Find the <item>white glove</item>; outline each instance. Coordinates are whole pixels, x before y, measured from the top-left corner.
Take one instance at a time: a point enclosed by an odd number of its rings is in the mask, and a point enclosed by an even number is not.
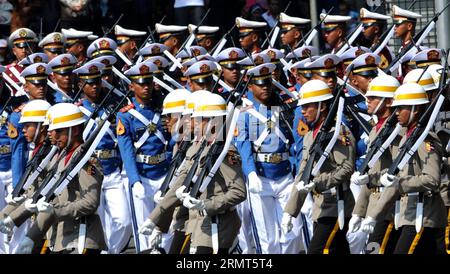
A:
[[[33,213],[37,213],[38,211],[37,207],[37,203],[33,203],[32,200],[33,199],[28,199],[26,200],[24,205],[27,210]]]
[[[161,204],[160,203],[163,199],[165,197],[162,197],[162,193],[159,189],[155,194],[153,198],[155,203],[157,204]]]
[[[176,193],[175,193],[177,198],[182,202],[183,202],[185,198],[189,195],[189,193],[185,193],[186,186],[182,185],[184,186],[179,187],[176,191]]]
[[[315,186],[315,183],[311,182],[305,185],[303,181],[300,181],[297,185],[297,187],[296,185],[298,191],[310,192],[314,190]]]
[[[286,235],[287,234],[292,231],[293,227],[293,221],[294,217],[293,217],[289,214],[285,212],[284,211],[282,218],[281,225],[282,233]]]
[[[369,176],[367,174],[361,175],[360,172],[357,171],[353,173],[350,180],[351,182],[352,183],[356,185],[365,185],[369,183]]]
[[[348,231],[350,233],[354,233],[358,231],[360,229],[363,218],[358,216],[359,215],[353,214],[349,222],[349,226]]]
[[[151,234],[149,238],[150,246],[149,245],[150,250],[153,250],[159,248],[161,244],[162,240],[162,232],[156,227]]]
[[[138,199],[143,199],[145,196],[145,190],[141,182],[137,181],[139,182],[134,183],[132,187],[133,196],[137,198]]]
[[[381,183],[384,187],[389,187],[398,184],[399,180],[395,175],[390,175],[386,173],[381,177],[380,181]]]
[[[147,219],[139,228],[138,233],[140,234],[147,235],[151,235],[156,225],[153,223],[151,219]]]
[[[38,212],[50,213],[53,212],[54,208],[52,207],[54,206],[49,203],[45,202],[45,197],[41,197],[43,198],[39,199],[37,203],[36,202]]]
[[[252,171],[248,176],[248,185],[249,191],[253,193],[257,193],[262,192],[262,182],[261,180],[256,173],[256,172]]]
[[[20,243],[15,252],[15,254],[31,254],[32,250],[34,246],[34,242],[29,237],[25,237]]]
[[[23,194],[23,196],[14,197],[14,199],[10,193],[5,199],[8,205],[17,206],[21,204],[26,198]]]
[[[203,200],[201,200],[194,198],[190,196],[188,196],[184,199],[183,204],[184,206],[189,209],[198,210],[200,211],[205,210],[205,204]]]
[[[376,225],[376,220],[369,216],[362,221],[361,226],[361,231],[369,234],[373,233],[375,225]]]
[[[0,232],[4,234],[11,234],[12,230],[13,229],[15,225],[10,216],[7,216],[4,220],[0,220]]]

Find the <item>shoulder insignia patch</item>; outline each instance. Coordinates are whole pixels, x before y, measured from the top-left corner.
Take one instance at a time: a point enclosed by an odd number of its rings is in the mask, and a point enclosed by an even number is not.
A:
[[[7,133],[9,138],[13,139],[17,137],[18,135],[18,131],[15,126],[11,123],[8,123],[8,128]]]
[[[120,108],[120,112],[124,113],[129,111],[129,110],[134,108],[135,107],[134,104],[130,104],[126,106],[121,109]]]
[[[298,125],[297,128],[297,133],[301,136],[307,135],[306,134],[309,130],[309,128],[307,124],[302,120],[300,120]]]
[[[118,119],[117,128],[116,126],[116,131],[117,135],[121,135],[125,134],[126,131],[124,126],[122,122],[121,123],[121,119]]]

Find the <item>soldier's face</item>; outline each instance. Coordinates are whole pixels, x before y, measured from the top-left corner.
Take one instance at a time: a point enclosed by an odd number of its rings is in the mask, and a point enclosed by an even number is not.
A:
[[[368,40],[372,41],[374,38],[377,33],[378,35],[379,29],[379,27],[375,25],[371,25],[373,26],[366,27],[364,28],[363,33],[364,37]]]
[[[234,86],[235,85],[237,84],[241,75],[240,70],[237,68],[231,69],[223,67],[223,77],[225,81],[226,82]]]
[[[382,99],[381,97],[372,96],[368,96],[367,99],[368,110],[367,110],[370,115],[372,115],[376,114],[376,113],[374,113],[376,109],[380,103]],[[377,114],[379,114],[382,107],[381,105],[378,110],[377,109]]]
[[[300,84],[301,85],[303,85],[310,80],[310,79],[304,76],[303,74],[299,73],[295,73],[296,77],[296,82]]]
[[[59,88],[66,91],[72,88],[74,77],[72,73],[64,74],[58,74],[54,73],[53,76],[54,81],[55,81]]]
[[[28,122],[30,123],[25,123],[23,128],[22,131],[28,143],[34,142],[32,141],[34,140],[36,133],[37,135],[37,123],[33,122]]]
[[[337,80],[336,77],[330,76],[325,77],[318,74],[314,73],[311,79],[316,80],[320,80],[324,82],[328,85],[330,89],[334,89],[336,85]]]
[[[24,86],[25,89],[28,93],[31,99],[45,99],[47,90],[47,85],[46,83],[34,84],[30,82],[26,82]]]
[[[364,94],[366,93],[369,85],[373,78],[368,76],[362,76],[357,74],[353,74],[351,80],[352,84],[360,91]]]
[[[96,101],[100,98],[102,90],[101,87],[101,78],[97,78],[97,81],[90,83],[86,83],[83,88],[83,91],[85,95],[88,99],[92,101]]]
[[[343,35],[343,31],[339,28],[335,28],[334,30],[325,32],[324,37],[327,44],[332,48],[336,47],[339,40],[342,36]]]
[[[47,56],[49,58],[49,62],[53,59],[58,56],[58,53],[54,53],[50,51],[46,50],[44,50],[44,52]]]
[[[240,37],[239,41],[242,48],[246,50],[251,50],[253,45],[258,39],[257,35],[254,33],[250,33],[249,35],[242,37]]]
[[[294,46],[296,42],[300,39],[301,39],[301,32],[297,29],[295,28],[281,34],[281,41],[283,45],[287,45]]]
[[[400,125],[404,127],[408,126],[415,118],[417,111],[411,114],[412,108],[412,106],[398,106],[396,112],[397,119]],[[412,114],[412,118],[411,116]]]
[[[56,131],[52,130],[54,131],[48,131],[47,134],[49,138],[52,145],[56,145],[57,144],[56,139]]]
[[[272,87],[271,83],[268,83],[260,85],[254,84],[249,85],[249,87],[253,93],[255,98],[259,101],[265,103],[269,101],[272,94],[271,87],[272,89]]]
[[[140,84],[135,82],[132,82],[130,86],[130,88],[134,93],[136,98],[147,101],[151,99],[151,97],[153,89],[153,84],[151,83],[144,83]]]
[[[318,114],[318,103],[310,103],[302,105],[302,114],[306,120],[309,125],[315,121]]]
[[[24,48],[14,46],[12,49],[13,53],[18,61],[20,61],[26,57],[27,55],[27,49],[26,47],[22,47]]]
[[[202,47],[206,49],[208,51],[210,51],[213,47],[213,42],[211,38],[205,37],[207,38],[204,38],[199,41],[198,41],[197,45]]]
[[[69,130],[68,128],[64,128],[62,129],[57,129],[53,131],[55,133],[52,133],[55,138],[56,145],[57,145],[59,149],[63,149],[67,147],[68,146],[69,136]]]
[[[403,38],[410,30],[411,32],[413,28],[413,24],[411,22],[407,22],[407,21],[400,24],[396,24],[395,27],[395,37],[399,38]]]

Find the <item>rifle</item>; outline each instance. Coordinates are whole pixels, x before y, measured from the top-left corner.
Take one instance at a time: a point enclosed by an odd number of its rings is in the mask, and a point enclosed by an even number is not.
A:
[[[226,43],[227,42],[226,37],[230,35],[232,31],[236,28],[236,24],[234,24],[231,29],[226,32],[219,41],[214,47],[211,51],[214,58],[216,58],[218,55],[222,50]],[[234,40],[232,39],[231,39],[232,41]]]
[[[251,74],[248,81],[243,85],[241,81],[233,93],[227,99],[227,104],[233,100],[231,104],[233,108],[227,116],[228,116],[227,120],[221,127],[218,131],[218,133],[213,141],[204,161],[204,165],[202,169],[196,179],[189,192],[189,196],[196,198],[200,195],[200,189],[206,189],[207,185],[214,176],[214,175],[221,164],[214,161],[218,158],[223,160],[222,153],[227,153],[228,149],[227,148],[225,152],[226,144],[222,141],[216,140],[222,136],[226,128],[227,122],[230,121],[229,119],[233,117],[236,110],[235,106],[239,103],[247,88],[250,81],[253,76]],[[205,181],[207,175],[208,180],[207,182],[203,182]],[[213,168],[213,161],[216,163]],[[200,158],[196,161],[200,163]],[[220,156],[219,157],[219,152],[222,152]],[[213,170],[215,166],[217,169]]]
[[[36,170],[37,170],[42,160],[50,153],[51,149],[51,142],[48,136],[44,141],[41,146],[31,160],[27,162],[24,173],[22,175],[18,183],[14,188],[12,192],[12,197],[18,197],[24,193],[25,191],[33,181],[28,180],[31,174]]]
[[[124,14],[122,13],[116,21],[108,30],[103,33],[103,37],[106,37],[114,28],[119,22],[122,18]]]
[[[302,36],[302,38],[294,47],[294,48],[298,48],[300,44],[303,46],[303,44],[309,45],[309,44],[314,37],[318,32],[320,28],[320,27],[326,18],[331,12],[334,8],[335,7],[331,7],[327,12],[325,15],[316,26],[313,27],[306,35]],[[311,35],[311,38],[307,38],[305,37],[310,37]],[[311,40],[307,43],[305,43],[309,40]]]
[[[366,174],[369,170],[374,164],[374,159],[376,158],[378,159],[387,147],[385,149],[385,143],[391,135],[393,137],[393,132],[397,132],[396,136],[398,135],[397,124],[398,120],[395,114],[395,109],[393,109],[392,114],[388,118],[383,128],[379,133],[377,137],[374,141],[369,148],[367,153],[363,162],[360,166],[358,170],[359,174]],[[388,142],[390,143],[386,145],[388,145],[392,142]]]
[[[156,31],[156,27],[154,31],[150,31],[150,27],[148,26],[149,31],[149,35],[147,37],[142,43],[136,53],[136,54],[133,59],[136,57],[138,52],[146,45],[149,40],[153,42],[157,42],[156,41],[154,38],[154,34]],[[166,17],[166,15],[165,14],[161,20],[160,20],[159,24],[162,24]]]
[[[434,27],[436,22],[439,18],[439,17],[450,5],[450,1],[440,12],[436,13],[434,17],[422,28],[422,30],[413,37],[411,42],[401,50],[399,54],[395,57],[389,65],[384,71],[385,73],[390,74],[397,68],[402,57],[410,51],[413,47],[418,46],[420,45],[423,40]]]
[[[370,49],[374,54],[378,54],[386,45],[387,43],[393,35],[394,34],[394,30],[395,24],[394,24],[389,28],[382,34],[378,40],[378,42],[373,44],[370,48]],[[415,4],[418,1],[416,0],[415,0],[408,6],[407,10],[411,9]]]
[[[122,106],[123,102],[127,99],[128,95],[132,93],[130,89],[127,94],[120,100],[113,110],[108,112],[104,119],[99,122],[97,127],[88,138],[81,146],[81,148],[78,154],[73,156],[71,163],[58,177],[57,171],[58,169],[57,165],[49,172],[39,187],[33,195],[32,198],[33,203],[35,203],[42,197],[46,197],[46,201],[53,199],[55,191],[59,191],[55,194],[57,194],[71,181],[78,172],[90,158],[93,152],[111,124],[110,119]],[[95,109],[90,118],[97,117],[101,107],[106,103],[108,96],[105,96],[101,103]],[[62,154],[63,155],[66,153],[65,148]]]
[[[333,122],[337,114],[339,102],[341,101],[343,92],[345,85],[348,80],[348,74],[343,84],[336,87],[337,91],[336,91],[334,100],[330,107],[329,112],[322,125],[314,140],[309,152],[310,157],[309,157],[304,169],[300,180],[307,184],[314,178],[315,174],[313,174],[313,167],[314,163],[319,157],[323,155],[325,146],[325,142],[330,139],[330,131],[333,125]],[[335,131],[339,132],[341,130],[339,128],[335,128]]]
[[[197,170],[198,166],[200,163],[200,157],[205,147],[207,146],[208,142],[205,136],[204,135],[200,141],[201,142],[199,150],[194,154],[191,158],[194,162],[189,171],[182,185],[186,187],[185,192],[187,192],[192,182],[194,175]],[[235,100],[237,100],[243,96],[237,92],[238,88],[243,84],[245,74],[243,74],[238,84],[234,90],[235,91],[230,92],[230,94],[226,101],[228,103],[227,104],[231,102],[238,102]],[[209,132],[211,123],[211,120],[208,124],[206,132]],[[219,131],[220,132],[224,131],[223,130],[223,126]]]
[[[337,49],[335,51],[338,56],[340,55],[346,50],[350,47],[351,47],[353,43],[360,34],[364,28],[363,29],[363,24],[362,22],[357,25],[357,26],[351,33],[347,35],[344,39],[347,42]],[[373,12],[375,12],[383,5],[385,1],[384,1],[374,9]]]
[[[112,110],[110,110],[103,120],[99,123],[97,127],[85,142],[82,144],[80,149],[76,155],[72,156],[72,159],[70,163],[60,174],[57,178],[53,177],[54,181],[53,184],[47,184],[41,193],[36,193],[33,195],[33,202],[38,201],[34,199],[44,197],[46,202],[53,200],[56,196],[60,194],[90,159],[92,154],[100,141],[106,133],[111,124],[110,119],[116,114],[131,92],[131,89],[127,93]]]
[[[211,9],[209,8],[203,17],[200,22],[193,31],[183,43],[182,45],[175,56],[179,53],[186,47],[190,47],[192,43],[196,38],[196,34],[198,33],[199,29],[199,28],[204,22]]]
[[[261,46],[261,48],[264,48],[266,43],[269,42],[269,47],[273,47],[277,37],[279,33],[279,28],[278,26],[279,20],[278,18],[274,26],[266,37]],[[292,1],[289,1],[286,6],[283,12],[285,14],[292,3]],[[276,38],[272,38],[271,40],[269,40],[269,38],[271,35]],[[275,40],[272,44],[271,41],[273,39],[275,39]]]

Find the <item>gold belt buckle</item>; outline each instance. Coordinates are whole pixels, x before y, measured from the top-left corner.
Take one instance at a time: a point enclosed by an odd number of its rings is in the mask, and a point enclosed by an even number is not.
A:
[[[281,162],[282,160],[282,155],[280,154],[274,154],[269,158],[271,158],[270,161],[272,163],[277,164]]]
[[[147,129],[149,133],[154,133],[156,131],[157,125],[153,123],[149,123],[151,124],[147,125]]]
[[[7,118],[2,116],[0,118],[0,126],[2,126],[6,124],[7,120]]]

